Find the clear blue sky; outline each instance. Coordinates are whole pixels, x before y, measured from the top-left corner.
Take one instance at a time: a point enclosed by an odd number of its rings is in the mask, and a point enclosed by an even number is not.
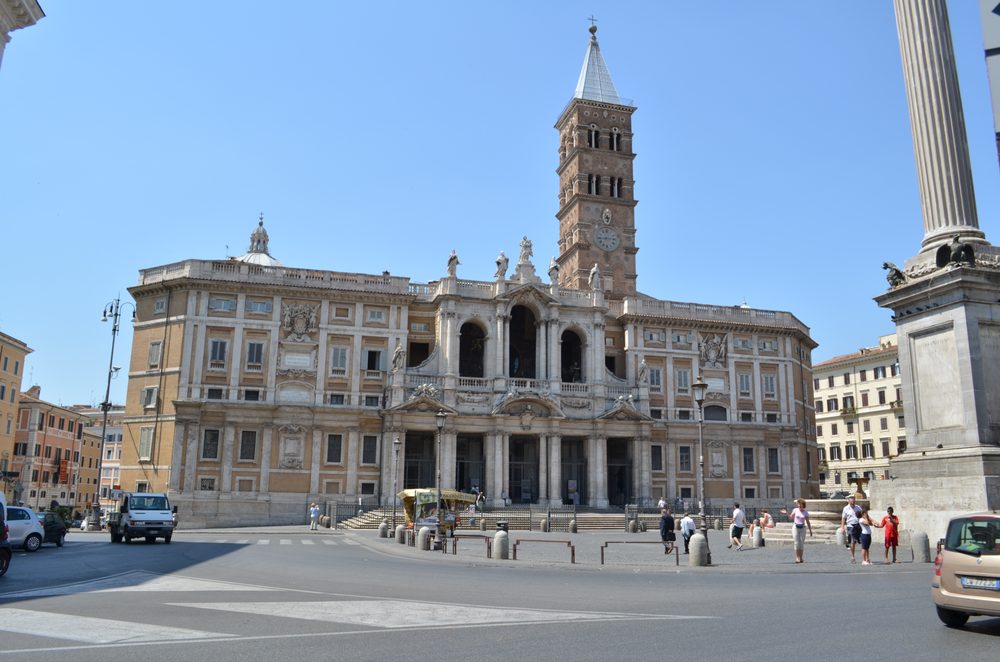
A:
[[[867,0],[836,2],[505,2],[213,2],[193,3],[42,0],[47,16],[38,25],[12,33],[0,71],[0,213],[4,273],[0,329],[32,346],[25,382],[41,384],[43,398],[63,404],[102,401],[107,371],[111,326],[99,322],[102,306],[136,282],[139,269],[190,258],[211,259],[244,252],[260,211],[264,213],[273,255],[292,267],[406,275],[418,283],[440,278],[452,248],[461,256],[460,278],[490,279],[499,249],[516,256],[521,235],[531,237],[540,274],[557,250],[557,136],[552,126],[573,92],[589,36],[587,16],[597,15],[601,48],[620,95],[634,100],[639,289],[660,298],[791,311],[812,329],[818,361],[872,344],[895,327],[871,298],[886,289],[882,261],[901,263],[918,250],[923,230],[892,3]],[[997,160],[976,2],[952,2],[950,7],[982,227],[994,243],[1000,242]],[[132,335],[125,323],[115,363],[126,366]],[[114,380],[112,399],[124,400],[125,376]]]

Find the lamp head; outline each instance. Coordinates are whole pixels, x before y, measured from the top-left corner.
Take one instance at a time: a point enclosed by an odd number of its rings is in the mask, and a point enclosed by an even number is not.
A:
[[[703,380],[701,375],[699,374],[697,378],[697,381],[692,384],[692,390],[694,399],[700,408],[704,401],[708,386]]]
[[[398,450],[398,449],[401,445],[401,441],[398,435],[396,436],[395,436],[392,443],[394,448]]]
[[[445,420],[447,415],[443,410],[439,410],[439,411],[436,415],[436,424],[438,431],[442,430],[445,424]]]

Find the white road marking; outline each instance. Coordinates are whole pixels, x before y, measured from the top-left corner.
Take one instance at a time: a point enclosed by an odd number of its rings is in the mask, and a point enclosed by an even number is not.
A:
[[[350,539],[348,538],[344,540],[344,543],[348,545],[352,545],[357,546],[361,544],[362,543]]]
[[[280,545],[291,545],[292,543],[293,542],[289,539],[280,539],[279,542]]]
[[[337,541],[333,540],[324,539],[322,542],[326,545],[338,545]]]
[[[303,545],[314,545],[315,543],[313,540],[305,539],[301,541]]]
[[[506,624],[623,620],[637,618],[636,614],[601,612],[570,612],[522,609],[491,608],[457,605],[388,600],[346,600],[342,601],[297,602],[227,602],[205,603],[168,603],[175,606],[336,623],[344,623],[385,629]],[[660,619],[699,619],[704,617],[661,615],[650,615],[644,617]]]
[[[239,544],[244,545],[249,544],[250,541],[247,539],[234,540],[235,544]]]
[[[100,579],[58,586],[0,594],[4,598],[14,598],[71,595],[81,593],[171,591],[269,591],[274,590],[269,588],[173,575],[162,575],[141,571],[133,571]]]
[[[259,545],[266,545],[270,544],[271,541],[268,539],[261,539],[256,543]]]
[[[202,639],[232,637],[237,635],[162,626],[139,622],[130,622],[65,614],[33,611],[13,608],[0,608],[0,631],[63,639],[94,644],[123,643],[137,643],[159,641],[184,641]]]

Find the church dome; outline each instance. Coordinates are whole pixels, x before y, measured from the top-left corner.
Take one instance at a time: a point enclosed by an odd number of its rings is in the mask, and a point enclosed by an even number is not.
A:
[[[259,266],[272,267],[279,267],[283,266],[281,262],[269,254],[269,250],[268,246],[269,238],[264,226],[263,215],[261,216],[257,227],[251,235],[248,252],[241,256],[234,258],[238,261]]]

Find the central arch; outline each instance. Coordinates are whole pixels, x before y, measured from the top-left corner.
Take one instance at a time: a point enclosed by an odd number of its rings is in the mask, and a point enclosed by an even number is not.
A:
[[[514,378],[521,378],[532,379],[536,378],[536,350],[537,346],[536,331],[536,316],[532,310],[522,305],[513,306],[511,313],[509,328],[509,377]]]
[[[459,352],[459,375],[463,377],[471,377],[480,378],[484,377],[484,361],[486,338],[484,330],[477,324],[470,322],[465,322],[460,329]]]

